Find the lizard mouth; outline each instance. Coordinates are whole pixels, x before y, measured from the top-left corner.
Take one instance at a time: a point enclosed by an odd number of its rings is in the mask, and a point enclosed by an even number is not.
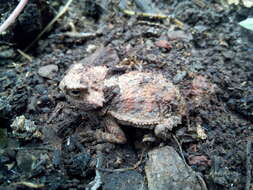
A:
[[[81,100],[77,100],[77,99],[71,97],[67,97],[69,103],[79,109],[83,111],[87,111],[96,110],[100,108],[102,108],[103,104],[101,105],[102,104],[97,104],[85,102]]]

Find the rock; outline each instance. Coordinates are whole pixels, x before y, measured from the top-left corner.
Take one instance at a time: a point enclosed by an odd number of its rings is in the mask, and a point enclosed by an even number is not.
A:
[[[18,168],[22,171],[24,172],[31,173],[33,165],[36,163],[36,157],[31,153],[27,151],[21,150],[19,151],[18,151],[16,159]]]
[[[208,28],[206,26],[202,25],[198,25],[193,28],[199,33],[202,33],[208,30]]]
[[[47,94],[48,92],[48,87],[45,86],[45,84],[39,84],[34,87],[34,88],[39,94],[44,95],[42,94]]]
[[[194,38],[193,37],[191,34],[187,34],[183,31],[177,30],[179,31],[168,31],[167,35],[170,41],[171,40],[181,40],[189,42],[190,41]]]
[[[231,60],[233,58],[234,54],[234,52],[232,51],[225,51],[223,52],[222,53],[223,57],[228,60]]]
[[[33,121],[26,119],[24,115],[18,117],[17,116],[11,125],[13,135],[18,138],[24,140],[31,140],[33,138],[37,138],[41,139],[43,135],[42,134],[38,129],[38,128]]]
[[[174,189],[195,190],[202,190],[206,189],[205,184],[200,184],[198,178],[196,174],[190,167],[186,166],[182,159],[181,159],[179,155],[172,147],[167,146],[157,149],[153,150],[148,153],[149,159],[146,164],[145,168],[145,172],[147,177],[148,185],[149,190],[163,190]]]
[[[127,171],[123,172],[114,172],[109,174],[105,173],[107,174],[103,176],[102,180],[104,184],[102,189],[105,190],[147,190],[147,188],[144,182],[144,179],[142,175],[135,171]]]
[[[187,72],[185,71],[179,71],[175,76],[173,79],[173,82],[176,84],[180,83],[187,75]]]
[[[55,77],[56,73],[58,70],[58,66],[53,64],[48,65],[44,66],[43,66],[39,68],[38,73],[40,76],[45,78],[52,79]]]
[[[14,50],[14,49],[11,48],[7,46],[1,45],[0,50],[0,59],[8,59],[13,58],[16,54]]]
[[[37,176],[44,173],[46,169],[45,167],[48,166],[49,160],[47,153],[43,153],[43,151],[39,150],[35,150],[31,148],[27,150],[23,149],[24,150],[18,150],[17,154],[16,155],[16,160],[17,166],[21,174],[22,173],[28,176]]]
[[[151,49],[154,45],[152,41],[149,39],[147,40],[146,40],[145,44],[147,49]]]

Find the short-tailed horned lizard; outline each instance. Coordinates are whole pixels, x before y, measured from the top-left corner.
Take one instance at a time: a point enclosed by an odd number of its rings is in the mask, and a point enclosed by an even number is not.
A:
[[[79,108],[86,111],[91,110],[97,110],[104,114],[103,115],[106,127],[106,132],[98,131],[97,130],[96,137],[108,142],[125,144],[126,140],[125,134],[119,126],[119,124],[133,127],[149,129],[154,129],[154,132],[157,137],[164,137],[165,134],[175,126],[181,123],[181,118],[184,113],[185,106],[184,101],[177,87],[175,86],[161,74],[149,72],[133,71],[121,74],[113,74],[107,66],[95,66],[85,67],[83,64],[79,63],[73,65],[68,71],[60,84],[60,88],[65,94],[69,101]]]

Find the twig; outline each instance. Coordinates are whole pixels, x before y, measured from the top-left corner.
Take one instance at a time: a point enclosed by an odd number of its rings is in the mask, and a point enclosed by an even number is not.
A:
[[[25,58],[30,62],[32,62],[33,58],[32,60],[32,57],[21,50],[19,49],[17,49],[18,53]]]
[[[141,20],[139,22],[138,20],[136,24],[151,25],[149,26],[159,27],[165,29],[169,30],[167,29],[169,28],[159,23],[152,22]]]
[[[74,0],[68,0],[68,1],[65,5],[53,19],[38,35],[24,50],[24,52],[25,52],[31,48],[41,37],[58,19],[68,10],[68,8],[72,2]]]
[[[43,184],[36,184],[31,182],[25,181],[19,181],[21,182],[12,183],[16,185],[21,185],[25,186],[29,188],[38,189],[44,188],[46,186]]]
[[[125,13],[127,15],[132,16],[136,15],[137,16],[146,17],[160,19],[165,19],[170,18],[170,16],[158,13],[149,13],[141,12],[137,12],[130,10],[125,9],[124,11],[123,9],[123,13]]]
[[[22,150],[43,150],[50,151],[54,151],[55,149],[51,147],[18,147],[16,148],[11,148],[11,150],[17,150],[15,151]]]
[[[185,158],[183,154],[183,151],[181,145],[179,141],[175,135],[172,135],[173,138],[178,146],[180,153],[181,156],[184,163],[188,170],[188,171],[193,172],[193,173],[197,178],[203,190],[208,190],[206,184],[204,180],[200,175],[199,173],[193,171],[191,167],[187,164]]]
[[[148,0],[149,1],[135,0],[135,5],[141,9],[141,12],[137,12],[129,9],[127,7],[127,1],[123,0],[121,0],[119,4],[119,9],[125,14],[129,16],[134,16],[134,15],[138,17],[145,17],[153,19],[167,20],[174,22],[178,27],[183,28],[184,24],[184,23],[179,20],[175,18],[171,15],[167,15],[162,13],[160,13],[159,9],[155,8],[152,4],[152,2]]]
[[[48,124],[51,123],[52,120],[58,116],[60,111],[62,110],[65,105],[64,103],[58,103],[54,109],[51,115],[47,121]]]
[[[101,167],[102,163],[102,155],[98,155],[96,166],[96,176],[94,180],[89,183],[87,188],[84,189],[87,190],[97,190],[101,185],[102,184],[101,175],[98,169],[97,168]]]
[[[188,166],[188,164],[186,162],[183,152],[181,145],[179,141],[175,135],[173,133],[172,136],[178,147],[180,152],[181,157],[185,165]]]
[[[183,28],[184,27],[184,23],[173,16],[171,15],[167,15],[159,13],[153,13],[137,12],[131,10],[125,9],[121,11],[123,12],[123,13],[129,16],[145,17],[153,19],[159,19],[164,20],[168,19],[171,23],[171,21],[175,23],[179,28]]]
[[[246,169],[246,179],[245,190],[250,190],[251,176],[252,165],[251,164],[251,158],[250,160],[251,156],[250,154],[251,152],[251,139],[249,139],[247,140],[246,149],[246,167],[245,165]]]
[[[10,15],[4,22],[0,27],[0,33],[4,32],[11,24],[15,22],[15,20],[17,17],[22,11],[28,2],[28,0],[21,0],[18,5]]]
[[[202,0],[192,0],[194,1],[192,2],[201,8],[205,8],[206,7],[206,3]]]
[[[72,38],[78,38],[85,39],[95,37],[102,34],[102,32],[101,31],[98,31],[94,32],[68,32],[57,34],[57,36],[66,36]]]
[[[140,166],[143,160],[143,156],[144,156],[145,149],[144,149],[141,154],[141,156],[140,160],[136,163],[135,162],[134,166],[126,168],[113,169],[101,168],[100,167],[95,169],[105,172],[122,172],[130,170],[134,170]]]

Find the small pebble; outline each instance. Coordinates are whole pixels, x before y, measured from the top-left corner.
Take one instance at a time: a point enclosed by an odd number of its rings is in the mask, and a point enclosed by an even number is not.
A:
[[[39,84],[35,86],[36,91],[40,94],[42,95],[43,94],[47,94],[47,90],[48,90],[44,84]]]
[[[14,49],[10,48],[6,46],[2,47],[0,49],[0,58],[5,59],[13,58],[16,54],[15,53]]]
[[[193,39],[193,36],[189,33],[186,34],[184,31],[177,30],[179,31],[169,31],[167,34],[167,35],[170,41],[171,40],[181,40],[189,42],[190,41]]]
[[[160,31],[156,28],[150,28],[146,31],[144,31],[144,35],[149,36],[155,37],[159,37],[160,35]]]
[[[168,41],[164,40],[159,40],[155,42],[155,44],[157,47],[164,48],[168,50],[172,49],[172,47],[170,43]]]
[[[169,146],[154,149],[148,153],[148,159],[145,166],[145,171],[147,179],[148,187],[149,190],[161,190],[176,189],[199,190],[204,190],[201,183],[196,174],[190,167],[186,166],[184,162],[176,151]]]
[[[198,25],[193,28],[196,30],[198,31],[196,32],[202,33],[206,31],[207,30],[209,29],[205,26],[203,25]]]
[[[132,170],[134,171],[116,172],[108,173],[107,175],[103,175],[102,182],[103,180],[103,189],[106,190],[147,190],[146,184],[145,183],[144,178],[141,174],[136,171]]]
[[[86,50],[88,53],[92,53],[96,50],[97,46],[93,44],[89,44],[86,49]]]
[[[52,79],[56,76],[56,72],[58,72],[58,66],[53,64],[48,65],[44,66],[43,66],[39,68],[38,73],[40,76],[45,78]]]
[[[180,73],[179,71],[173,79],[173,81],[175,84],[179,83],[186,77],[187,73],[186,71],[181,71]]]

